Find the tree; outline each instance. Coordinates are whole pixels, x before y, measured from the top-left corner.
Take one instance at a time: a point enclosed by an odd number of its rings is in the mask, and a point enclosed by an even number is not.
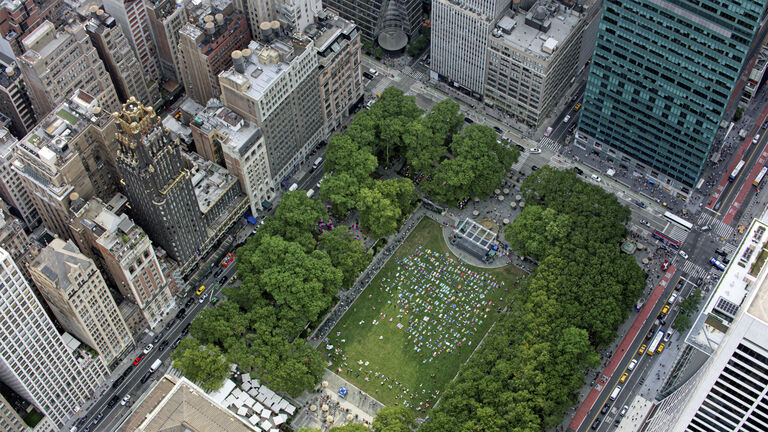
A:
[[[461,128],[463,121],[459,108],[459,104],[451,99],[448,98],[435,104],[425,118],[427,127],[429,127],[436,139],[438,144],[447,148],[453,137]]]
[[[235,298],[241,308],[248,310],[250,305],[259,304],[263,298],[275,307],[278,320],[286,325],[291,326],[297,331],[307,323],[316,320],[319,313],[330,306],[332,297],[339,290],[343,277],[342,272],[334,267],[327,253],[321,250],[315,250],[308,253],[297,243],[287,241],[277,236],[263,235],[258,243],[250,241],[238,250],[239,254],[238,274],[243,282],[237,291]]]
[[[405,156],[408,164],[417,170],[428,173],[432,171],[441,157],[445,154],[447,149],[433,133],[428,124],[426,118],[422,117],[410,123],[402,138],[405,151]]]
[[[680,332],[684,332],[691,328],[692,323],[692,319],[687,315],[680,313],[682,314],[678,314],[673,324],[673,328]]]
[[[255,235],[256,241],[264,235],[279,236],[289,241],[294,241],[302,245],[308,251],[314,249],[316,244],[313,234],[320,220],[327,218],[327,212],[322,203],[307,197],[305,190],[287,191],[282,197],[273,216],[267,219],[265,223]]]
[[[219,348],[213,345],[201,345],[198,340],[191,338],[186,338],[181,341],[178,347],[171,355],[173,362],[173,367],[181,372],[192,381],[198,383],[204,391],[214,391],[219,389],[229,375],[229,364]]]
[[[334,267],[340,270],[343,274],[343,279],[342,286],[347,288],[350,287],[359,274],[365,269],[370,262],[372,258],[365,250],[360,242],[349,233],[347,226],[338,226],[333,230],[324,232],[320,237],[319,242],[319,248],[327,252]]]
[[[700,289],[694,289],[688,297],[681,301],[680,306],[680,310],[682,314],[690,315],[696,312],[702,299],[702,293]]]
[[[326,154],[326,163],[325,168],[326,172],[343,173],[347,173],[364,186],[371,183],[370,174],[374,172],[378,164],[376,158],[366,148],[362,147],[355,139],[350,126],[350,132],[346,134],[336,134],[330,139]],[[361,134],[369,135],[369,130]]]
[[[738,122],[743,117],[744,109],[745,108],[740,107],[738,108],[737,108],[733,116],[733,120],[734,122]]]
[[[381,408],[376,414],[372,426],[373,432],[409,432],[416,428],[415,419],[415,415],[411,409],[401,406],[389,406]]]
[[[320,196],[323,201],[332,203],[331,212],[337,217],[342,218],[348,214],[350,210],[354,209],[357,205],[357,201],[360,189],[360,182],[347,172],[339,172],[332,175],[328,174],[325,175],[320,190]]]
[[[387,180],[375,182],[375,188],[381,195],[399,208],[402,215],[404,215],[410,212],[415,196],[415,189],[411,180],[404,178],[395,178]]]
[[[379,238],[387,236],[396,232],[398,223],[402,217],[402,212],[397,203],[391,201],[382,194],[380,190],[364,188],[360,190],[359,201],[359,208],[361,217],[361,221],[371,237],[375,238]]]
[[[262,366],[261,375],[262,380],[278,391],[283,391],[295,397],[299,396],[305,389],[310,388],[318,382],[324,371],[323,360],[319,352],[303,340],[297,338],[291,343],[283,343],[272,347],[272,351]]]

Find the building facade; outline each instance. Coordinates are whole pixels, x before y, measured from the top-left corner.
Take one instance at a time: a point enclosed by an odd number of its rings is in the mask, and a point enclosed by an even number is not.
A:
[[[681,6],[652,0],[605,0],[595,49],[586,87],[576,141],[577,145],[600,151],[631,166],[632,170],[643,173],[669,188],[688,194],[699,177],[718,128],[742,70],[757,40],[762,40],[765,27],[758,33],[765,6],[763,0],[742,0],[727,3],[705,2]]]
[[[103,3],[104,10],[117,20],[121,27],[144,71],[145,76],[149,79],[156,81],[159,77],[157,60],[146,10],[143,0],[104,0]]]
[[[518,121],[534,128],[540,127],[564,97],[574,78],[580,71],[579,60],[583,34],[588,24],[588,9],[592,3],[587,3],[579,10],[567,8],[554,0],[540,0],[528,11],[511,11],[499,20],[489,39],[487,75],[484,92],[484,103],[495,106],[513,117]]]
[[[258,126],[262,130],[274,187],[294,173],[309,153],[323,138],[323,119],[320,99],[317,56],[313,41],[305,37],[295,36],[276,40],[268,44],[252,41],[244,55],[239,51],[232,52],[235,66],[219,75],[223,103],[246,120]]]
[[[0,211],[0,247],[8,252],[22,274],[30,283],[32,280],[28,267],[39,254],[39,249],[36,244],[31,241],[24,230],[25,225],[19,219]]]
[[[206,239],[206,232],[197,203],[189,170],[184,167],[178,143],[172,140],[168,131],[161,125],[160,120],[152,108],[145,107],[134,99],[129,99],[120,112],[113,115],[118,128],[116,136],[117,156],[117,168],[124,184],[123,189],[131,205],[133,219],[146,230],[152,241],[164,249],[174,260],[183,263],[197,255]]]
[[[10,124],[8,128],[13,135],[17,138],[21,138],[34,126],[36,119],[30,98],[29,97],[26,86],[21,76],[21,71],[17,64],[15,59],[7,59],[0,55],[0,96],[0,113],[4,115],[10,119]]]
[[[20,56],[26,50],[22,44],[22,40],[46,20],[54,22],[61,17],[63,11],[67,3],[57,0],[45,0],[41,1],[31,0],[5,0],[0,5],[0,33],[8,43],[15,56]]]
[[[354,23],[361,29],[363,39],[370,42],[376,41],[383,27],[386,10],[390,9],[389,3],[394,2],[393,8],[398,10],[403,22],[403,30],[410,36],[418,35],[423,20],[421,0],[328,0],[323,2],[321,6],[329,8],[338,13],[341,17]]]
[[[102,62],[90,41],[83,25],[78,23],[69,24],[61,31],[57,31],[52,22],[46,21],[24,39],[23,44],[26,51],[19,59],[19,64],[31,98],[33,107],[38,118],[42,118],[53,110],[56,105],[69,99],[76,91],[81,90],[97,99],[101,108],[110,111],[116,110],[120,106],[114,87]]]
[[[22,219],[27,228],[32,229],[36,228],[41,222],[40,218],[34,205],[26,189],[23,184],[22,179],[12,168],[15,160],[15,148],[19,142],[10,133],[7,129],[0,129],[0,196],[9,207],[10,212],[16,216]]]
[[[364,89],[362,84],[361,67],[361,45],[359,28],[348,21],[325,11],[321,16],[323,18],[315,25],[309,27],[307,33],[314,40],[317,53],[319,86],[325,136],[329,136],[333,132],[341,128],[342,123],[351,113],[352,107],[362,103]]]
[[[42,250],[29,269],[34,282],[64,329],[97,351],[104,362],[109,366],[132,346],[134,342],[122,318],[101,274],[92,260],[81,253],[73,242],[55,239]]]
[[[179,84],[182,79],[179,67],[181,63],[179,55],[179,31],[188,21],[187,8],[173,0],[146,0],[145,5],[155,45],[160,73],[162,80],[167,81],[171,80]]]
[[[124,102],[132,95],[143,103],[152,105],[158,101],[160,97],[156,82],[148,86],[149,81],[144,73],[143,69],[134,54],[121,28],[115,19],[96,6],[91,6],[87,17],[83,17],[86,30],[99,56],[107,70],[112,81],[120,101]]]
[[[494,23],[509,3],[498,0],[460,0],[456,1],[440,0],[433,0],[431,10],[431,48],[430,67],[433,74],[477,97],[482,95],[486,76],[488,42]]]
[[[50,418],[57,428],[62,428],[69,418],[73,416],[108,376],[108,371],[103,361],[91,348],[87,347],[68,334],[59,334],[24,278],[7,252],[0,248],[0,276],[3,286],[0,304],[0,380]]]
[[[187,24],[179,30],[179,55],[182,78],[187,95],[202,105],[206,104],[208,100],[219,95],[218,74],[232,66],[231,52],[246,47],[250,39],[250,33],[246,21],[245,14],[234,9],[233,3],[229,2],[221,12],[214,9],[215,15],[207,15],[202,26]]]

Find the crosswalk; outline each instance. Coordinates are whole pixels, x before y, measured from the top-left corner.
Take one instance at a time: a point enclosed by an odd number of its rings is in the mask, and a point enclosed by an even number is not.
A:
[[[544,137],[540,140],[539,144],[539,148],[542,148],[550,150],[556,153],[559,153],[559,151],[562,146],[558,143],[548,137]]]
[[[726,238],[730,238],[734,232],[734,228],[726,224],[709,213],[703,212],[696,223],[700,226],[710,226],[715,234],[721,237]]]
[[[707,275],[707,271],[700,266],[690,261],[686,260],[682,266],[682,271],[688,275],[688,279],[694,281],[699,278],[703,278]]]

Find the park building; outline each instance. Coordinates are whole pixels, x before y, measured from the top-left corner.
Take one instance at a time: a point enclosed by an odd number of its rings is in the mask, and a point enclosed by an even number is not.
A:
[[[26,52],[17,59],[30,96],[36,116],[41,119],[53,110],[59,104],[66,101],[77,91],[82,91],[96,99],[101,108],[110,111],[116,110],[119,105],[117,94],[104,65],[89,38],[83,24],[72,22],[58,31],[50,21],[46,21],[22,40]]]
[[[764,216],[752,222],[717,285],[705,300],[705,304],[685,338],[684,344],[656,400],[644,413],[645,418],[636,425],[649,432],[700,432],[733,431],[760,432],[768,429],[768,401],[764,396],[768,390],[768,267],[765,263],[765,257],[768,252],[768,217]]]
[[[205,16],[200,24],[186,24],[179,31],[179,67],[187,96],[191,98],[200,104],[204,104],[211,98],[218,97],[220,93],[218,79],[219,73],[231,67],[232,63],[231,53],[246,47],[251,38],[246,19],[245,14],[235,9],[231,0],[215,0],[212,4],[211,13]]]
[[[633,171],[650,179],[684,198],[698,182],[716,135],[729,107],[740,100],[742,79],[748,78],[750,64],[756,58],[767,31],[764,0],[747,0],[736,2],[687,2],[683,4],[654,0],[605,0],[584,96],[575,144],[583,148],[596,151]]]
[[[73,214],[71,229],[81,251],[88,255],[104,269],[102,273],[117,289],[124,298],[138,306],[142,319],[131,323],[130,327],[132,331],[155,327],[175,304],[159,260],[151,241],[144,230],[118,209],[112,210],[114,201],[106,204],[97,198],[93,198]]]
[[[63,328],[99,353],[99,356],[109,367],[133,346],[134,342],[101,274],[92,260],[81,253],[74,243],[56,238],[43,249],[29,268],[33,281]]]
[[[583,37],[591,19],[600,15],[589,10],[596,5],[592,0],[584,1],[577,7],[569,7],[556,0],[538,0],[528,9],[510,9],[500,18],[491,32],[487,49],[487,74],[483,93],[486,104],[497,108],[513,117],[519,122],[538,129],[552,113],[564,97],[583,65],[579,63]]]
[[[16,160],[15,149],[18,144],[18,140],[6,129],[0,127],[0,197],[9,208],[10,212],[20,218],[21,218],[26,227],[31,230],[40,225],[40,218],[30,196],[23,184],[22,178],[11,168]]]
[[[124,102],[132,95],[144,103],[153,105],[160,100],[160,96],[157,83],[147,77],[125,36],[122,29],[114,18],[93,4],[87,11],[80,11],[87,33],[90,38],[112,81],[120,101]]]
[[[308,36],[314,40],[314,45],[317,52],[319,87],[325,136],[329,136],[341,128],[343,122],[354,112],[355,108],[362,105],[364,96],[364,90],[361,73],[361,51],[360,30],[356,25],[334,14],[326,9],[318,17],[318,22],[307,27],[306,32]]]
[[[95,196],[108,200],[117,190],[117,177],[112,160],[113,156],[107,149],[108,137],[114,136],[114,126],[110,116],[102,111],[96,99],[83,91],[79,91],[66,103],[61,103],[21,140],[14,146],[15,158],[12,167],[16,175],[20,176],[23,185],[44,225],[62,239],[70,239],[71,235],[68,227],[71,203],[79,198],[86,201]]]
[[[221,73],[219,77],[223,104],[249,122],[260,128],[263,133],[273,188],[278,188],[280,183],[289,179],[324,137],[318,74],[318,59],[313,40],[303,35],[283,36],[279,33],[273,33],[263,42],[251,41],[247,49],[232,52],[234,67]]]
[[[57,430],[62,428],[72,416],[79,414],[84,403],[108,377],[106,363],[94,349],[68,333],[60,333],[7,252],[0,248],[0,280],[3,287],[0,304],[0,381],[31,404],[54,424]]]

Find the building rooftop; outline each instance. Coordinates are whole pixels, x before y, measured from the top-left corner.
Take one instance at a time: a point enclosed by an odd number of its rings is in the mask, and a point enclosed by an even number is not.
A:
[[[768,254],[768,224],[756,219],[751,224],[734,255],[718,283],[711,293],[707,302],[687,336],[686,342],[710,356],[725,337],[728,329],[741,308],[747,307],[747,313],[768,323],[768,281],[766,277],[768,270],[765,265]],[[759,290],[750,303],[746,304],[754,287]]]
[[[200,210],[204,214],[238,181],[236,177],[228,172],[225,168],[212,162],[193,152],[182,152],[182,155],[191,163],[191,181],[193,185]]]
[[[213,432],[251,432],[256,429],[251,428],[244,421],[217,403],[200,388],[185,378],[177,378],[166,374],[133,408],[133,412],[119,428],[119,432],[157,432],[169,430],[189,430]]]
[[[326,10],[322,12],[318,17],[318,22],[307,26],[305,32],[310,38],[314,40],[314,44],[319,56],[318,61],[321,68],[325,66],[332,61],[336,53],[340,52],[350,40],[354,39],[360,31],[356,25],[347,20],[337,16]]]
[[[31,130],[18,144],[19,149],[41,162],[35,165],[43,167],[53,175],[76,155],[76,149],[70,144],[70,140],[75,137],[90,124],[100,121],[101,111],[97,104],[99,102],[84,92],[78,90],[69,101],[60,104]],[[64,196],[66,185],[58,186],[52,184],[29,169],[25,169],[23,164],[17,161],[17,168],[22,169],[25,173],[35,177],[38,182],[50,186],[52,192],[59,196]]]
[[[262,137],[263,133],[259,127],[244,120],[237,114],[228,108],[223,106],[217,99],[211,99],[208,103],[205,108],[198,112],[191,122],[207,134],[214,130],[227,137],[221,144],[225,151],[239,155],[241,157],[246,154],[255,143]]]
[[[18,141],[6,128],[2,127],[0,130],[0,163],[5,160],[8,160],[12,152]]]
[[[131,252],[139,246],[143,246],[150,241],[141,227],[137,225],[124,213],[119,215],[112,211],[109,204],[105,205],[101,200],[96,198],[89,201],[77,214],[83,226],[92,232],[97,239],[97,243],[103,247],[119,261],[131,259]]]
[[[91,266],[91,261],[81,253],[77,247],[71,240],[66,242],[60,238],[55,238],[42,250],[31,266],[39,270],[50,280],[55,283],[57,289],[67,294],[72,285],[68,275],[70,271],[71,266],[81,266],[86,269]]]
[[[260,100],[271,86],[282,76],[289,72],[292,61],[307,49],[300,45],[292,43],[290,38],[283,38],[266,44],[251,40],[248,46],[249,55],[243,55],[244,72],[238,72],[235,67],[221,73],[218,77],[227,79],[240,86],[247,87],[246,94],[255,100]]]
[[[516,14],[512,11],[505,15],[497,22],[496,27],[492,32],[493,40],[500,41],[513,48],[546,61],[551,57],[564,42],[580,21],[583,15],[572,9],[567,8],[556,0],[539,0],[528,12],[522,11]],[[594,0],[588,0],[590,7]]]

